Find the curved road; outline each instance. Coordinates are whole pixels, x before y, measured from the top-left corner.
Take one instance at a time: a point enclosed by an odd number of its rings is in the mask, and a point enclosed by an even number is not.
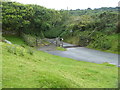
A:
[[[66,43],[64,43],[63,46],[66,47],[70,47],[72,48],[67,48],[67,51],[57,51],[45,50],[45,52],[47,52],[51,54],[60,56],[65,57],[71,58],[76,60],[89,62],[98,63],[102,63],[107,62],[111,64],[113,64],[119,66],[120,66],[120,62],[118,65],[118,57],[120,57],[120,55],[116,54],[108,53],[96,50],[90,49],[83,47],[71,47],[74,46],[74,45]],[[41,50],[40,48],[39,50]]]

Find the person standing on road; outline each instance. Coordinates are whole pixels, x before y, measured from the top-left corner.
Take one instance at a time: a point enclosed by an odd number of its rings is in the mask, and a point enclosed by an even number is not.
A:
[[[60,44],[62,44],[62,45],[59,46],[63,47],[63,39],[64,38],[60,38]]]

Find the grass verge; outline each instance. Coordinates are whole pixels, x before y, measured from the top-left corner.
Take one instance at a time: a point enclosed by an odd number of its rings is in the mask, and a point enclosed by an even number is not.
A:
[[[60,47],[56,47],[56,50],[62,51],[66,51],[66,48]]]
[[[118,68],[116,66],[105,63],[106,64],[97,64],[88,62],[78,61],[71,59],[57,56],[51,55],[47,53],[39,51],[33,49],[34,54],[31,54],[26,51],[28,51],[27,49],[20,46],[17,46],[15,51],[17,51],[17,53],[12,53],[7,49],[15,47],[15,45],[10,45],[5,43],[1,43],[3,48],[2,47],[3,55],[3,88],[113,88],[117,87],[118,72]],[[21,53],[25,54],[23,55],[19,54],[19,51],[25,51]]]
[[[41,51],[38,51],[30,47],[26,47],[20,46],[25,44],[20,37],[15,37],[10,36],[12,37],[4,37],[13,43],[12,45],[0,42],[0,43],[2,46],[3,62],[2,67],[3,65],[3,86],[1,87],[6,88],[113,88],[117,87],[118,73],[118,68],[115,66],[107,63],[101,64],[97,64],[88,62],[78,61],[71,59],[63,57],[57,56],[52,55]],[[14,44],[18,44],[19,45],[14,45]]]
[[[4,36],[5,38],[6,39],[10,41],[11,43],[19,45],[26,45],[26,44],[21,37],[17,36]]]

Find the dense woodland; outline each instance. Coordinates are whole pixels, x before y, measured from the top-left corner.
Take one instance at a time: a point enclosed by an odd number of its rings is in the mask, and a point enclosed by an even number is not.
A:
[[[118,20],[118,7],[107,7],[97,8],[93,10],[90,8],[83,10],[78,9],[74,10],[60,10],[48,9],[39,5],[37,5],[27,4],[27,5],[15,2],[4,2],[6,1],[2,2],[2,28],[3,36],[6,35],[14,35],[12,34],[18,35],[22,37],[26,40],[26,38],[30,37],[41,38],[50,38],[63,37],[65,42],[67,42],[78,45],[87,47],[92,48],[103,50],[110,50],[114,52],[117,52],[118,50],[118,36],[120,33],[119,28],[120,30],[120,23]]]

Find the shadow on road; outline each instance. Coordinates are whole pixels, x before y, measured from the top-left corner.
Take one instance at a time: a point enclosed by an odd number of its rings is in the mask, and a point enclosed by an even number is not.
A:
[[[63,46],[63,48],[71,48],[78,47],[82,47],[79,45],[75,46]]]

